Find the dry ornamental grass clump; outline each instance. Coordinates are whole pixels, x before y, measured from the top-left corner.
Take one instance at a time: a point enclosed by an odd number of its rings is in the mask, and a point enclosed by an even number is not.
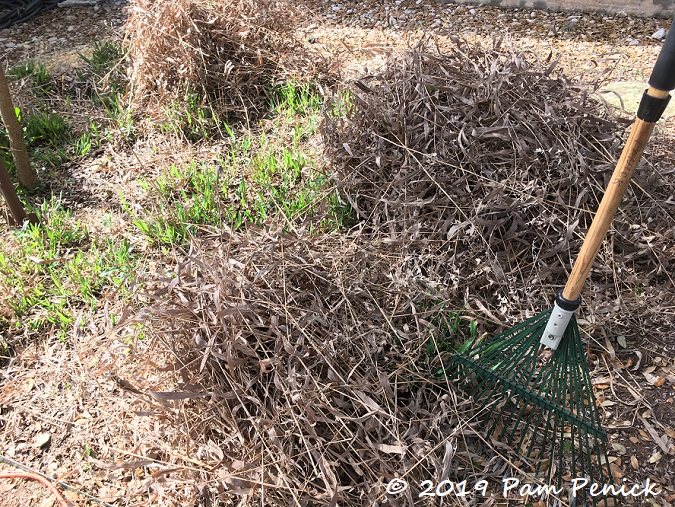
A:
[[[338,106],[349,111],[343,115],[328,113],[323,132],[338,174],[339,186],[358,212],[364,230],[377,236],[385,235],[394,246],[415,255],[420,271],[441,284],[455,287],[459,300],[474,299],[498,312],[497,321],[527,308],[545,308],[545,302],[566,279],[566,273],[601,198],[621,144],[622,124],[610,115],[604,102],[592,95],[596,87],[584,88],[562,75],[555,75],[555,60],[541,61],[496,41],[490,48],[458,41],[451,50],[442,51],[425,42],[410,51],[395,54],[381,72],[355,80]],[[624,289],[640,284],[656,286],[669,283],[664,272],[675,245],[668,231],[673,205],[663,204],[674,186],[650,164],[641,163],[632,192],[615,221],[614,252],[602,252],[600,272],[607,278],[595,277],[590,283],[608,284],[600,291],[614,299],[613,264],[622,264]],[[613,313],[619,307],[606,303]]]
[[[381,245],[364,245],[342,235],[322,235],[302,238],[260,231],[194,244],[194,254],[181,265],[166,294],[139,315],[135,321],[147,324],[149,340],[139,345],[139,351],[151,344],[172,352],[174,366],[186,383],[178,388],[197,398],[181,405],[181,419],[190,423],[178,426],[174,441],[184,440],[193,470],[201,462],[202,470],[194,484],[213,502],[241,498],[239,505],[399,505],[384,490],[389,480],[401,476],[410,482],[413,499],[422,480],[467,480],[472,485],[491,474],[498,484],[498,470],[484,468],[485,460],[466,445],[474,431],[467,425],[471,404],[458,398],[445,379],[432,379],[440,357],[429,338],[441,339],[443,325],[439,316],[439,294],[425,293],[398,260],[380,253]],[[450,505],[459,505],[453,493],[447,500]]]
[[[269,0],[235,0],[223,2],[196,0],[162,1],[134,0],[130,8],[130,16],[126,26],[126,33],[129,44],[130,80],[134,98],[149,106],[158,100],[166,106],[187,93],[192,93],[205,98],[214,112],[224,115],[253,116],[264,104],[270,87],[292,76],[313,76],[319,60],[316,56],[310,58],[301,43],[295,39],[291,26],[297,14],[288,3]]]

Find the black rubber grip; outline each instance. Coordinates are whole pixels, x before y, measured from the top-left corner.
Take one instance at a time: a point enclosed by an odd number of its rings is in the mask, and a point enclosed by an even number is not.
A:
[[[656,89],[664,91],[672,91],[675,87],[675,29],[671,26],[652,73],[649,81],[649,85]]]

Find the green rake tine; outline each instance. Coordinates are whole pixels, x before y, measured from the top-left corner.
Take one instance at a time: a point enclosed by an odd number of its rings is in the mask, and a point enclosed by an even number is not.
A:
[[[523,416],[530,406],[533,410],[529,413],[534,413],[536,408],[535,404],[531,403],[522,403],[520,408],[518,411],[518,416],[512,428],[517,429]],[[531,361],[532,367],[527,371],[529,372],[524,383],[527,384],[531,382],[536,372],[536,361]],[[504,436],[504,432],[508,429],[508,425],[503,425],[501,433],[496,437],[499,441]],[[511,438],[508,440],[510,445],[515,433],[511,432]],[[522,432],[521,441],[526,436],[526,432]],[[502,409],[501,417],[506,406],[506,403]],[[520,378],[515,381],[522,383]]]
[[[553,393],[551,401],[558,406],[563,401],[557,398],[565,396],[564,391],[559,384],[563,375],[556,374],[559,366],[565,359],[566,349],[555,352],[561,356],[558,361],[551,363],[547,366],[554,364],[552,368],[547,368],[543,373],[547,374],[542,380],[541,384],[545,387],[547,393]],[[549,410],[547,413],[545,428],[546,432],[541,442],[542,448],[542,454],[545,452],[544,447],[547,443],[547,437],[548,431],[551,426],[551,419],[554,415],[554,411]],[[555,445],[552,440],[548,448],[548,456],[549,468],[546,475],[548,481],[550,478],[550,471],[554,464]],[[555,417],[551,436],[555,436],[559,418]],[[536,442],[533,439],[528,449],[528,454],[532,452]],[[540,416],[538,422],[539,423],[543,417],[543,411],[540,410]],[[561,426],[562,430],[561,434],[564,434],[564,422]],[[538,474],[541,464],[537,468],[536,474]]]
[[[517,375],[513,378],[513,382],[519,384],[531,384],[536,373],[536,353],[537,348],[531,346],[532,338],[525,344],[530,351],[529,356],[524,358],[523,360],[530,363],[531,367],[525,371]],[[538,404],[534,402],[529,403],[523,403],[517,413],[516,421],[513,425],[514,428],[517,428],[528,410],[531,409],[530,414],[526,416],[527,425],[538,411],[540,415],[539,422],[543,413],[539,408]],[[521,433],[521,439],[516,447],[520,448],[527,435],[526,430]],[[508,426],[504,425],[501,433],[497,437],[498,440],[504,436],[504,432],[508,430]],[[536,444],[536,439],[532,439],[532,443],[527,455],[529,456],[532,450],[532,445]],[[530,357],[528,357],[533,355],[534,361],[527,361]],[[513,439],[514,433],[512,433],[509,444]],[[533,383],[539,384],[539,378]],[[533,335],[536,333],[530,333]]]
[[[587,448],[588,442],[587,436],[590,434],[582,428],[572,425],[570,428],[570,438],[572,445],[572,472],[574,477],[577,477],[577,463],[581,477],[586,477],[588,474],[592,479],[592,469],[586,461],[590,458]],[[574,412],[580,417],[586,417],[586,412],[582,393],[577,392],[580,378],[579,371],[579,367],[572,366],[570,369],[572,380],[569,392],[570,401]],[[572,326],[572,339],[569,345],[572,349],[573,356],[576,351],[577,339],[578,337],[574,331],[574,326]],[[579,442],[579,449],[576,448],[575,442]],[[580,459],[576,459],[577,452]],[[588,394],[592,397],[592,392]]]
[[[523,333],[519,332],[514,334],[510,341],[518,342],[518,346],[509,350],[510,355],[516,353],[523,356],[522,352],[527,353],[531,348],[531,338],[523,339],[531,335],[533,330],[527,330]],[[504,370],[503,369],[502,375],[507,378],[509,377],[509,373],[513,370],[517,370],[519,364],[512,364]],[[481,362],[485,364],[493,356],[481,356]],[[498,368],[492,366],[493,370]]]
[[[495,337],[491,340],[483,341],[478,347],[470,352],[474,354],[483,354],[487,351],[488,352],[497,345],[510,341],[513,338],[505,338],[508,336],[520,335],[520,331],[524,329],[531,333],[530,327],[535,323],[542,320],[544,314],[540,314],[532,317],[508,330],[500,335]]]
[[[578,450],[579,458],[578,462],[576,462],[579,468],[579,472],[578,476],[575,472],[575,477],[587,477],[591,474],[591,470],[586,470],[587,467],[585,451],[585,444],[583,440],[584,434],[583,430],[575,428],[571,428],[571,436],[572,442],[579,442],[579,448]]]
[[[574,478],[578,477],[578,474],[576,472],[577,461],[576,456],[576,447],[574,444],[574,429],[572,426],[570,434],[570,438],[572,442],[571,449],[572,476]],[[563,439],[564,437],[564,423],[563,425]]]
[[[594,471],[591,457],[592,453],[590,446],[590,434],[582,428],[573,427],[571,429],[572,453],[573,451],[572,462],[572,473],[574,477],[587,477],[591,482],[598,478],[597,473]],[[583,400],[576,400],[582,404],[579,410],[584,410],[583,404]],[[586,494],[584,489],[582,492],[582,499],[585,499]],[[577,379],[580,377],[576,367],[575,375]],[[579,442],[579,449],[577,450],[574,442]],[[578,461],[574,455],[577,451],[579,455]]]
[[[530,353],[522,357],[524,360],[528,360],[531,366],[525,373],[517,369],[518,364],[514,364],[509,373],[513,370],[515,370],[515,374],[512,378],[513,383],[522,383],[522,379],[526,378],[530,380],[536,371],[537,367],[536,347],[531,346],[538,341],[535,337],[530,336],[527,341],[521,347]]]
[[[562,475],[564,471],[564,462],[563,458],[565,449],[564,448],[564,422],[561,422],[557,416],[554,420],[554,426],[555,430],[560,429],[560,436],[558,441],[561,442],[563,447],[559,453],[558,468],[558,486],[562,486]],[[550,452],[551,460],[553,460],[555,450],[552,445]],[[556,435],[557,431],[554,431],[553,435]]]
[[[609,457],[607,453],[605,442],[604,441],[602,446],[597,446],[596,454],[598,461],[599,469],[601,476],[601,481],[604,482],[606,477],[608,481],[612,481],[612,477],[609,460]],[[607,476],[605,476],[605,466],[606,468]]]
[[[595,397],[592,390],[588,394],[586,407],[583,397],[578,400],[582,410],[587,409],[587,417],[598,426],[600,420]],[[607,439],[606,435],[603,431],[600,440],[599,445],[595,446],[595,454],[598,460],[597,470],[600,481],[604,480],[603,463],[601,447],[606,458],[604,463],[608,465],[605,446]],[[580,367],[576,369],[576,373],[579,380],[576,385],[591,385],[591,380],[585,361],[578,361]],[[582,346],[577,326],[573,330],[575,337],[574,343],[576,355],[583,355]],[[594,453],[590,448],[588,455],[590,461],[590,456]],[[584,442],[588,445],[589,439]],[[592,478],[596,474],[590,474]]]
[[[503,378],[508,379],[508,382],[514,384],[518,384],[518,373],[517,369],[519,365],[513,364],[499,372]],[[536,362],[532,361],[528,361],[530,366],[526,373],[522,373],[527,376],[529,379],[533,374],[536,369]],[[527,342],[522,345],[522,349],[526,350],[532,347],[528,347],[528,343]],[[516,349],[516,352],[520,354],[520,349]],[[512,375],[512,373],[515,369],[515,375]],[[496,368],[490,368],[494,371]]]
[[[547,419],[547,425],[552,425],[552,427],[551,433],[553,438],[557,437],[558,429],[560,432],[560,437],[555,440],[561,443],[561,447],[560,452],[558,452],[559,459],[557,465],[558,471],[557,475],[558,479],[558,487],[562,486],[562,476],[564,464],[563,458],[564,454],[564,422],[557,417],[554,417],[554,413],[550,411]],[[548,457],[551,468],[554,466],[556,450],[553,441],[549,448]],[[551,475],[550,472],[547,476],[547,480],[551,481]],[[553,418],[552,424],[551,423],[551,418]]]
[[[488,389],[484,389],[478,394],[476,393],[477,389],[472,390],[472,395],[477,399],[488,399],[498,392],[502,392],[507,390],[505,386],[501,384],[492,382],[491,384],[486,384],[491,380],[491,377],[485,376],[481,382],[478,387],[481,387],[485,385],[488,385]],[[491,417],[492,413],[497,406],[493,405],[487,414],[487,418]],[[508,379],[508,373],[510,373],[510,369],[505,373],[504,377],[507,383],[511,383],[510,379]],[[487,433],[491,435],[493,428],[490,428]],[[503,410],[506,405],[502,405],[502,412]]]
[[[501,389],[502,386],[489,383],[491,376],[484,375],[479,383],[470,391],[469,395],[475,399],[482,399],[489,396],[497,390]],[[477,366],[483,371],[488,370],[491,372],[495,369],[485,367],[481,365]],[[510,367],[503,376],[504,378],[508,378],[508,374],[510,371]],[[485,389],[481,390],[484,386],[488,386]],[[493,391],[488,392],[491,387]],[[468,360],[472,362],[472,360]]]
[[[546,364],[540,365],[537,358],[539,348],[538,339],[552,310],[547,310],[491,340],[486,340],[472,347],[465,347],[448,362],[443,372],[466,386],[468,394],[487,409],[482,425],[487,436],[511,445],[517,442],[515,449],[523,455],[535,477],[544,479],[548,484],[553,480],[561,487],[565,466],[564,454],[568,443],[572,445],[571,473],[578,474],[577,470],[594,477],[598,476],[591,459],[594,450],[600,464],[604,450],[590,444],[590,435],[601,436],[593,392],[584,397],[583,386],[590,385],[590,376],[584,366],[585,358],[575,322],[571,322],[563,343]],[[508,356],[520,358],[518,362],[508,362]],[[566,424],[570,429],[570,437],[565,438]],[[498,397],[505,399],[500,403],[490,401]]]
[[[540,427],[545,412],[549,413],[546,422],[547,423],[543,426],[546,430],[549,428],[550,418],[553,412],[549,411],[537,410],[533,410],[532,413],[538,413],[539,415],[534,427]],[[526,435],[527,434],[523,433],[519,442],[517,446],[519,449],[523,445]],[[533,438],[527,450],[528,456],[532,452],[535,441]],[[533,421],[528,420],[528,424]],[[539,406],[535,408],[540,408]],[[554,402],[556,401],[552,400]]]
[[[536,466],[533,466],[535,477],[537,477],[542,464],[543,453],[545,452],[545,447],[542,445],[541,451],[535,456],[532,455],[535,450],[535,446],[540,445],[540,438],[537,432],[527,430],[531,422],[530,418],[534,413],[539,413],[539,419],[541,419],[542,410],[533,409],[528,417],[524,422],[525,427],[521,432],[521,436],[518,444],[513,446],[521,452],[526,438],[530,439],[528,447],[524,454],[528,458],[536,460]],[[543,429],[544,433],[543,440],[545,443],[548,430],[545,426]],[[514,426],[514,430],[517,429],[520,424],[520,418]]]
[[[589,415],[593,421],[597,421],[599,425],[600,420],[599,411],[595,403],[589,403]],[[583,366],[582,367],[583,382],[587,385],[592,385],[590,374],[586,366],[585,360],[579,363]],[[591,390],[592,401],[596,402],[595,401],[595,397]]]
[[[553,389],[546,391],[558,394],[557,386],[558,378],[554,375],[548,375],[547,378],[552,378],[553,382]],[[546,411],[548,414],[544,428],[548,430],[553,411]],[[544,411],[539,409],[539,418],[534,426],[538,428],[541,421],[544,416]],[[536,440],[533,439],[530,444],[527,451],[527,455],[531,454],[534,445]],[[517,447],[520,448],[526,436],[524,432]],[[554,404],[558,402],[555,398],[551,400]],[[544,383],[545,386],[548,385]]]

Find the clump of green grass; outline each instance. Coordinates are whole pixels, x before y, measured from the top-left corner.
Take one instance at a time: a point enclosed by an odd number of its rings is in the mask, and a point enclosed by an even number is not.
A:
[[[218,115],[210,108],[206,105],[205,100],[198,95],[193,93],[187,93],[182,100],[174,102],[169,108],[168,106],[166,113],[168,120],[160,126],[161,130],[165,132],[172,132],[181,136],[191,142],[195,142],[212,136],[217,133],[220,126],[220,121]]]
[[[27,146],[34,158],[55,166],[59,166],[71,160],[72,128],[69,120],[59,113],[42,111],[25,117],[22,122]]]
[[[352,93],[345,91],[332,98],[329,103],[329,107],[326,112],[328,117],[332,119],[341,118],[347,118],[353,112],[354,102]]]
[[[40,112],[26,117],[24,122],[24,128],[25,136],[30,146],[45,145],[53,147],[61,147],[71,142],[72,128],[68,120],[61,114],[54,112]]]
[[[268,105],[271,117],[277,121],[278,126],[292,124],[294,146],[306,139],[315,132],[320,120],[320,113],[323,102],[318,86],[313,84],[297,84],[293,82],[285,82],[272,88],[269,92],[269,101]],[[158,126],[163,133],[173,133],[177,134],[190,142],[196,142],[204,139],[228,137],[232,132],[226,122],[227,118],[221,117],[204,96],[193,93],[186,93],[180,100],[176,100],[166,108],[166,120]]]
[[[123,199],[124,208],[133,215],[133,224],[153,243],[165,245],[180,245],[186,242],[190,234],[194,234],[202,226],[217,226],[221,220],[221,204],[222,184],[214,167],[192,162],[184,166],[171,166],[168,171],[153,182],[143,181],[142,185],[150,194],[155,203],[148,214],[135,214]]]
[[[97,105],[103,108],[113,123],[113,131],[111,131],[109,137],[116,137],[129,140],[134,140],[137,135],[136,127],[133,110],[130,104],[125,102],[122,92],[115,90],[100,92],[93,101]]]
[[[127,205],[126,210],[133,215],[133,223],[153,243],[164,245],[182,245],[202,228],[225,225],[236,230],[243,227],[248,223],[260,225],[270,220],[282,223],[289,229],[308,220],[314,229],[333,229],[345,226],[351,215],[331,188],[327,177],[314,169],[311,157],[302,150],[286,146],[272,146],[262,133],[255,143],[248,134],[238,139],[228,126],[232,141],[230,153],[215,164],[200,164],[193,162],[180,166],[173,165],[162,175],[152,182],[142,183],[153,202],[147,213],[135,213]]]
[[[57,166],[71,159],[72,127],[67,118],[56,112],[38,112],[34,114],[24,116],[19,108],[15,108],[16,115],[23,127],[26,147],[31,153],[32,157]],[[9,139],[6,129],[0,127],[0,150],[3,161],[10,171],[14,172],[14,162],[9,149]]]
[[[128,239],[92,236],[84,225],[75,219],[70,211],[63,207],[60,199],[53,196],[50,200],[44,202],[35,210],[40,219],[40,224],[27,224],[20,230],[13,232],[13,241],[0,245],[0,270],[4,292],[11,295],[5,302],[14,317],[10,325],[32,331],[51,329],[64,339],[74,323],[76,314],[81,310],[94,311],[99,305],[102,294],[107,289],[117,289],[125,287],[129,277],[138,267],[139,257]]]
[[[274,221],[289,230],[301,225],[308,225],[312,231],[345,227],[353,219],[351,207],[344,204],[330,184],[330,178],[315,168],[313,154],[304,141],[316,132],[323,100],[316,86],[284,83],[271,91],[270,108],[271,114],[254,136],[250,130],[233,128],[219,118],[198,95],[188,94],[167,111],[169,121],[161,126],[162,130],[178,134],[188,141],[197,141],[216,134],[229,140],[229,152],[210,164],[192,162],[180,166],[172,165],[157,179],[142,184],[148,193],[150,204],[144,211],[132,211],[131,206],[126,206],[136,226],[152,243],[165,246],[184,245],[194,235],[205,229],[226,226],[236,230],[251,224],[260,225]]]
[[[7,76],[11,79],[17,79],[29,78],[33,86],[33,89],[36,96],[41,96],[51,91],[51,77],[44,64],[39,63],[29,60],[14,66],[7,71]]]
[[[312,84],[299,84],[292,82],[286,82],[272,89],[270,105],[279,120],[291,125],[293,130],[293,144],[296,148],[300,143],[310,138],[316,131],[321,120],[321,112],[323,101],[318,85]]]
[[[130,104],[124,99],[127,79],[124,70],[125,49],[118,41],[96,41],[90,57],[79,53],[80,58],[87,64],[85,69],[80,74],[80,79],[89,83],[92,103],[105,111],[108,117],[112,122],[112,130],[108,132],[108,137],[115,137],[132,140],[137,136],[133,111]],[[98,127],[87,132],[88,136],[81,141],[82,145],[76,146],[76,153],[89,152],[86,148],[90,140],[99,141],[92,136],[103,134]]]
[[[90,57],[80,54],[80,58],[88,65],[78,73],[80,80],[78,86],[83,86],[84,94],[90,94],[92,103],[105,111],[112,122],[96,123],[92,121],[84,132],[75,133],[66,113],[52,110],[53,105],[39,98],[51,90],[52,80],[44,64],[30,60],[14,66],[6,72],[11,79],[29,79],[32,83],[35,94],[38,99],[34,104],[36,112],[29,114],[23,114],[17,108],[17,115],[24,129],[26,145],[35,159],[57,166],[70,161],[74,158],[85,156],[100,146],[103,139],[133,139],[136,134],[133,111],[124,99],[126,80],[123,63],[124,50],[120,43],[113,41],[100,41],[95,43]],[[0,131],[0,155],[10,170],[13,171],[13,160],[9,153],[9,143],[3,127]]]
[[[14,167],[14,162],[13,157],[11,153],[10,148],[9,136],[7,131],[3,126],[0,130],[0,155],[5,166],[13,173]],[[17,113],[18,117],[18,108],[14,108]]]
[[[120,43],[113,41],[95,41],[91,56],[87,57],[81,54],[79,56],[90,68],[97,76],[101,77],[107,73],[112,68],[121,62],[124,56],[124,50]]]
[[[101,138],[98,125],[93,121],[89,123],[89,128],[76,139],[73,145],[75,156],[84,157],[101,145]]]
[[[426,353],[430,360],[436,359],[441,355],[445,355],[449,352],[454,352],[466,350],[478,337],[478,328],[476,320],[467,315],[461,311],[448,309],[445,305],[440,305],[429,318],[429,320],[438,332],[435,336],[430,337],[425,349]]]
[[[320,112],[323,100],[317,85],[308,83],[300,84],[291,81],[287,81],[274,87],[271,92],[271,97],[270,104],[272,109],[278,113],[290,118],[298,116],[310,116],[316,113]]]

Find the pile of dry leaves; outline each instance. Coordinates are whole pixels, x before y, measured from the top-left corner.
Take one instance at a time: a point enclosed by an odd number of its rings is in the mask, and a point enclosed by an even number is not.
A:
[[[621,131],[600,103],[564,77],[553,76],[553,62],[539,63],[513,50],[459,44],[449,55],[421,47],[393,58],[383,73],[358,80],[342,102],[331,107],[323,129],[344,198],[353,204],[360,224],[350,233],[298,236],[267,230],[227,231],[217,238],[197,240],[175,277],[132,322],[143,324],[148,340],[138,342],[138,355],[157,345],[170,352],[169,366],[182,380],[169,398],[184,424],[176,427],[187,450],[204,504],[243,494],[242,505],[340,505],[411,504],[422,480],[498,480],[507,472],[478,452],[480,439],[471,428],[475,408],[435,374],[450,349],[476,330],[463,319],[469,314],[504,326],[547,308],[547,300],[562,282],[599,199],[621,143]],[[610,250],[604,251],[593,274],[587,313],[595,313],[597,326],[609,325],[621,306],[634,308],[633,318],[661,320],[652,303],[668,303],[668,258],[675,258],[674,241],[665,219],[672,211],[672,184],[644,164],[638,171],[638,181],[616,222]],[[388,480],[403,476],[413,487],[399,498],[385,495]],[[639,286],[653,298],[648,302],[632,289]],[[621,283],[609,286],[615,270],[622,272]]]
[[[374,505],[386,498],[386,485],[393,478],[404,478],[411,483],[410,496],[423,480],[469,480],[470,484],[500,474],[469,446],[471,405],[459,399],[445,380],[434,376],[442,357],[436,342],[465,339],[451,334],[449,302],[423,288],[395,254],[383,255],[387,248],[380,244],[362,245],[357,239],[335,234],[301,238],[263,231],[248,234],[226,234],[217,240],[194,244],[195,251],[178,270],[165,295],[133,320],[147,325],[150,340],[139,343],[139,354],[152,343],[172,352],[172,367],[183,379],[171,399],[183,399],[180,418],[190,423],[179,426],[180,438],[203,465],[198,483],[205,485],[200,492],[215,501],[221,495],[247,495],[254,505]]]
[[[323,131],[339,177],[339,186],[355,208],[369,234],[387,236],[391,244],[414,256],[418,268],[441,285],[453,287],[462,302],[465,292],[496,313],[498,321],[533,304],[538,308],[562,285],[599,202],[622,143],[626,123],[612,116],[605,103],[594,94],[601,82],[585,86],[555,73],[555,60],[542,61],[498,41],[487,47],[457,41],[453,49],[442,52],[426,41],[410,51],[395,53],[381,73],[360,78],[348,88],[350,100],[335,105],[349,111],[346,115],[329,115]],[[634,184],[615,222],[611,249],[603,250],[592,276],[599,298],[590,303],[597,311],[612,313],[620,308],[616,297],[643,313],[651,308],[631,295],[636,287],[662,299],[673,281],[666,275],[675,251],[672,222],[675,210],[672,179],[643,161],[637,170]],[[622,272],[614,286],[615,270]]]

